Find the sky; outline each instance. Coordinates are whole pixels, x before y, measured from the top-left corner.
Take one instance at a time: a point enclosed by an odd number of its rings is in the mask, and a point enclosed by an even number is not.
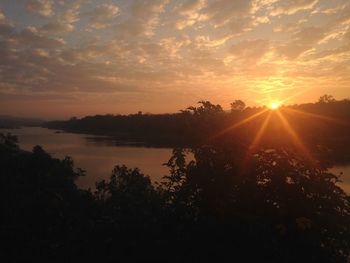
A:
[[[0,114],[26,117],[55,118],[101,114],[128,114],[140,111],[154,113],[176,112],[202,100],[208,100],[228,108],[231,101],[240,99],[250,106],[268,105],[271,101],[284,101],[288,104],[314,102],[323,94],[331,94],[337,99],[350,98],[350,0],[344,0],[94,0],[0,0]]]

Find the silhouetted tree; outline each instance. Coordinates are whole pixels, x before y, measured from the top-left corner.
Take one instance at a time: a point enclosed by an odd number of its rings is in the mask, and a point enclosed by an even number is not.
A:
[[[210,115],[222,113],[224,112],[221,106],[217,104],[218,105],[213,104],[209,101],[205,101],[204,100],[197,102],[201,105],[198,107],[191,106],[187,108],[192,114],[197,115]]]
[[[326,103],[302,104],[280,109],[292,128],[297,132],[315,156],[323,157],[319,161],[306,159],[292,144],[278,115],[271,112],[262,113],[249,122],[243,122],[262,110],[248,108],[233,114],[225,113],[222,107],[203,100],[198,107],[191,107],[182,113],[157,115],[146,114],[116,115],[99,115],[48,124],[52,127],[60,127],[71,131],[108,132],[113,135],[147,141],[191,145],[185,150],[177,146],[173,151],[173,155],[165,165],[169,168],[169,173],[159,185],[153,185],[150,179],[138,170],[120,166],[115,167],[110,178],[97,183],[95,192],[79,190],[75,184],[76,179],[85,174],[83,170],[75,168],[72,158],[55,159],[37,145],[31,152],[20,150],[14,136],[0,134],[0,181],[2,218],[0,227],[3,250],[15,262],[31,257],[37,259],[43,255],[50,259],[61,256],[67,261],[79,260],[130,261],[152,257],[166,258],[174,262],[193,261],[223,261],[228,258],[233,260],[251,262],[345,262],[349,254],[350,208],[348,195],[337,185],[339,178],[328,171],[330,157],[325,154],[319,154],[319,149],[333,146],[332,156],[345,157],[344,151],[350,144],[347,123],[350,118],[349,101],[335,101],[326,97]],[[246,150],[269,115],[271,119],[258,148],[252,153],[246,155]],[[301,111],[305,114],[292,115]]]
[[[19,149],[17,144],[18,142],[18,138],[15,136],[9,133],[7,134],[0,133],[0,150],[3,152],[7,153],[7,151],[12,151],[10,150],[18,151],[18,149]]]
[[[18,148],[15,136],[0,134],[0,169],[1,201],[0,208],[3,215],[1,221],[1,236],[3,248],[9,261],[16,261],[33,256],[38,259],[46,256],[51,257],[60,251],[65,246],[72,233],[86,222],[88,210],[84,209],[90,201],[88,192],[78,190],[74,182],[80,176],[84,174],[81,169],[74,169],[74,164],[72,159],[68,157],[61,160],[53,158],[39,146],[34,147],[32,152],[23,151]]]
[[[319,103],[331,103],[336,101],[332,95],[328,95],[326,94],[322,96],[319,98]]]
[[[231,108],[231,112],[239,111],[243,111],[246,107],[246,104],[241,100],[236,100],[230,104]]]
[[[192,209],[192,219],[196,225],[200,224],[202,231],[206,231],[206,242],[210,242],[210,238],[223,241],[216,244],[210,243],[213,252],[221,246],[240,244],[243,253],[249,253],[250,248],[259,251],[259,258],[267,258],[272,261],[294,262],[298,261],[313,262],[344,262],[348,256],[349,246],[349,226],[350,212],[349,197],[336,184],[339,179],[334,175],[321,168],[314,167],[307,161],[290,152],[283,150],[271,150],[258,152],[247,167],[242,167],[233,148],[202,147],[194,150],[195,160],[184,167],[183,156],[178,150],[168,164],[174,176],[165,177],[176,186],[182,186],[173,188],[173,195],[174,207]],[[216,232],[224,231],[219,238]],[[261,240],[258,236],[264,236]],[[210,232],[212,228],[214,233]]]
[[[207,101],[201,101],[199,106],[190,107],[180,113],[168,114],[145,114],[115,115],[103,115],[89,116],[79,119],[64,121],[46,122],[45,127],[56,129],[61,129],[71,132],[77,132],[112,136],[114,140],[108,139],[104,141],[109,144],[141,142],[147,146],[172,147],[189,147],[198,146],[206,143],[219,134],[221,143],[228,144],[247,143],[251,137],[255,136],[263,121],[269,115],[269,111],[251,120],[250,117],[260,112],[264,108],[246,108],[242,111],[237,110],[232,113],[225,113],[220,106]],[[329,101],[325,103],[313,103],[289,106],[285,106],[279,110],[287,119],[290,124],[304,139],[307,146],[311,148],[315,148],[321,145],[330,149],[333,155],[332,160],[344,162],[350,152],[350,140],[347,130],[350,119],[350,104],[348,100],[336,101],[328,98],[321,101]],[[285,131],[282,122],[275,116],[278,114],[272,114],[272,118],[260,143],[266,147],[273,147],[281,145],[290,145],[290,137],[285,135]],[[243,120],[250,120],[241,125],[232,129],[230,129]],[[297,110],[306,114],[294,113],[289,110]],[[99,142],[104,139],[99,138]]]

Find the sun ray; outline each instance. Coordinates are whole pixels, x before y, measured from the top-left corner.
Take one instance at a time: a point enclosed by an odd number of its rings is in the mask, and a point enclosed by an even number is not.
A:
[[[279,108],[283,106],[286,103],[292,99],[299,96],[303,94],[313,88],[308,88],[306,89],[305,89],[295,93],[292,95],[283,99],[278,99],[269,97],[269,103],[270,103],[269,107],[273,109],[272,104],[278,104],[277,108]]]
[[[211,137],[210,136],[210,140],[217,138],[228,132],[237,128],[249,122],[263,114],[269,110],[267,109],[265,109],[248,117],[240,121],[233,125],[228,127],[216,134]]]
[[[292,95],[280,101],[281,104],[285,103],[296,97],[297,97],[303,94],[309,90],[313,88],[307,88],[295,93]]]
[[[272,115],[271,111],[265,119],[262,125],[258,131],[254,139],[250,145],[248,149],[249,152],[253,151],[259,143],[264,133],[271,118],[271,113]]]
[[[317,114],[313,113],[306,112],[299,110],[289,108],[285,108],[285,110],[290,112],[300,114],[302,115],[316,118],[328,121],[341,125],[345,126],[350,127],[350,123],[345,121],[330,117]]]
[[[288,121],[283,115],[281,112],[282,111],[276,111],[276,112],[282,123],[285,129],[289,134],[292,138],[293,141],[295,145],[304,155],[312,164],[316,164],[316,162],[309,150],[307,148],[302,141],[299,136],[296,132],[292,127]]]
[[[244,158],[241,165],[241,174],[243,174],[250,157],[256,148],[259,144],[263,135],[264,135],[266,129],[269,123],[271,118],[272,112],[269,112],[268,116],[265,119],[263,123],[259,129],[256,135],[251,143],[248,148]]]

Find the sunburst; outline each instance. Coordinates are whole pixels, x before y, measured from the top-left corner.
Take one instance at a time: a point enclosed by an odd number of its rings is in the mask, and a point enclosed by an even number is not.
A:
[[[272,102],[269,107],[270,107],[271,110],[276,110],[280,108],[280,103],[276,102]]]
[[[281,108],[282,102],[273,101],[275,102],[271,102],[270,106],[228,127],[211,137],[210,139],[213,139],[225,134],[254,120],[263,115],[264,113],[269,112],[269,113],[265,118],[263,122],[257,131],[247,150],[247,151],[242,160],[242,171],[244,170],[249,161],[251,157],[256,151],[264,136],[273,115],[278,116],[272,120],[279,121],[284,129],[286,136],[288,136],[296,148],[300,155],[304,156],[304,157],[311,164],[317,167],[318,163],[309,149],[300,136],[294,128],[288,119],[287,115],[284,113],[289,113],[298,115],[301,117],[308,117],[315,118],[329,122],[331,122],[334,124],[350,127],[350,123],[345,121],[327,116],[317,114],[294,109],[289,107],[285,107]]]

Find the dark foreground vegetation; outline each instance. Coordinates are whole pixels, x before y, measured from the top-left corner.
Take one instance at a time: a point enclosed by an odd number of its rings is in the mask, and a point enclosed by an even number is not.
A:
[[[172,158],[166,164],[169,168],[169,174],[159,185],[152,185],[150,179],[138,170],[120,166],[115,167],[109,180],[97,182],[95,192],[78,189],[74,182],[80,176],[84,176],[84,171],[74,168],[73,162],[69,157],[62,160],[53,158],[37,145],[32,152],[21,151],[12,135],[0,135],[1,212],[1,255],[6,262],[41,261],[79,262],[83,261],[110,262],[132,262],[136,260],[160,260],[168,262],[206,262],[346,262],[349,255],[350,237],[350,212],[349,197],[335,184],[339,179],[326,170],[322,164],[315,165],[284,148],[257,151],[245,167],[240,147],[215,144],[191,148],[195,159],[186,164],[184,149],[174,149]]]
[[[224,111],[222,107],[206,101],[200,101],[199,106],[187,108],[179,113],[169,114],[144,114],[140,113],[128,115],[102,115],[90,116],[79,119],[74,117],[67,121],[55,121],[44,123],[44,127],[63,130],[70,132],[95,134],[112,136],[108,143],[128,143],[132,144],[139,143],[146,145],[160,147],[193,147],[217,142],[230,145],[241,144],[249,145],[261,128],[264,122],[271,112],[265,108],[246,108],[244,102],[237,100],[232,103],[230,112]],[[279,110],[304,143],[306,147],[312,150],[321,146],[327,149],[327,158],[340,164],[350,162],[350,100],[337,101],[328,95],[324,95],[317,103],[285,106]],[[272,114],[270,122],[266,127],[265,136],[261,137],[260,145],[265,148],[273,148],[283,145],[287,147],[292,147],[285,125],[279,118],[278,114]],[[248,119],[250,121],[236,127],[234,125]]]

